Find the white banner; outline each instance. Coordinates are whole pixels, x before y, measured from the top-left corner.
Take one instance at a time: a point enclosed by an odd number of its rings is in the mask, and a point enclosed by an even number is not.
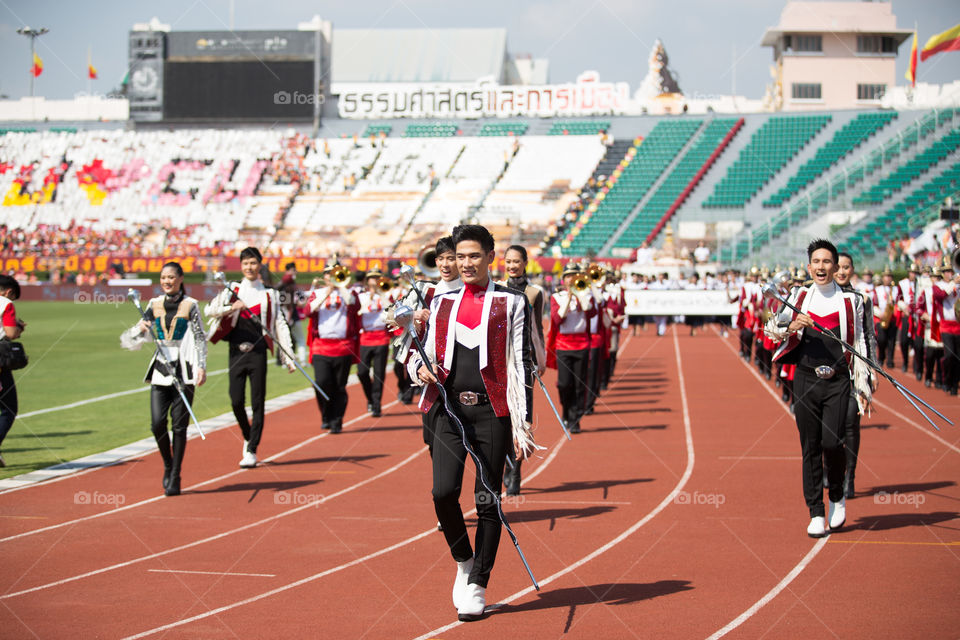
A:
[[[462,85],[400,84],[389,86],[382,84],[336,84],[330,90],[339,96],[338,110],[340,118],[359,119],[422,118],[449,118],[575,116],[622,114],[631,100],[628,83],[600,82],[598,72],[588,71],[580,75],[574,83],[550,85],[498,85],[488,81]]]
[[[729,316],[738,313],[738,304],[729,302],[726,290],[627,290],[625,294],[626,300],[626,312],[630,315],[706,315]]]

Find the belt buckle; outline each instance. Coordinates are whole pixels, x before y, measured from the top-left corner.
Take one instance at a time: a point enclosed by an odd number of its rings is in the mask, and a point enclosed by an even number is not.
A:
[[[247,353],[253,350],[254,344],[250,342],[243,342],[238,345],[238,348],[241,353]]]
[[[458,397],[459,403],[463,405],[470,406],[477,405],[479,400],[477,392],[468,391],[466,392],[461,392]]]
[[[816,376],[821,379],[828,379],[832,378],[836,374],[835,370],[831,367],[826,365],[817,366],[814,370]]]

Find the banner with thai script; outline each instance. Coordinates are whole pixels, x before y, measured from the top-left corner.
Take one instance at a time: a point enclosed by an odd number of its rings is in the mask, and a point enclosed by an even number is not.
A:
[[[727,316],[737,314],[738,304],[729,302],[726,290],[627,290],[625,294],[627,306],[625,311],[630,315],[709,315]]]
[[[341,118],[354,119],[518,117],[617,115],[622,114],[630,101],[629,85],[624,82],[600,82],[598,72],[588,71],[580,75],[574,83],[547,85],[499,85],[489,82],[466,85],[453,85],[399,84],[387,88],[382,84],[359,85],[355,84],[333,85],[333,94],[339,94],[338,111]]]

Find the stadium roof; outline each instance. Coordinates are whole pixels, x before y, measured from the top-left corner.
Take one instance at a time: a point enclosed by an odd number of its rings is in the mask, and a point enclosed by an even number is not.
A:
[[[487,76],[501,81],[506,57],[506,28],[469,28],[461,29],[334,29],[332,48],[332,83],[426,83],[468,83]]]

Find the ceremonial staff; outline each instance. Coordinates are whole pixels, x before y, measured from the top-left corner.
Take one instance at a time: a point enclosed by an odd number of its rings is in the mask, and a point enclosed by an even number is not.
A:
[[[521,549],[517,538],[505,516],[499,494],[490,487],[484,465],[470,443],[464,426],[450,405],[446,389],[438,380],[435,384],[443,402],[444,408],[449,417],[458,427],[464,447],[474,461],[481,483],[493,498],[502,524],[507,531],[536,590],[541,590]],[[412,334],[413,341],[421,357],[423,364],[436,380],[436,374],[421,342],[412,327],[413,317],[413,310],[403,304],[395,308],[394,318],[397,324]],[[412,268],[406,266],[400,270],[402,275],[412,274]],[[422,297],[418,290],[418,296]]]
[[[835,335],[819,323],[811,318],[814,326],[820,333],[839,343],[840,345],[887,379],[938,432],[939,428],[916,403],[914,399],[935,413],[951,426],[955,424],[940,412],[907,389],[879,365],[861,354],[853,347]],[[778,295],[776,285],[769,282],[761,286],[763,297],[774,298],[793,311],[805,315],[800,309]]]
[[[154,331],[152,323],[148,320],[141,306],[139,292],[132,288],[129,288],[127,296],[134,304],[138,310],[142,319],[148,326],[148,330],[156,345],[155,357],[160,365],[166,370],[166,374],[172,378],[174,386],[179,394],[195,425],[202,439],[205,439],[205,435],[194,412],[190,403],[187,398],[183,388],[182,381],[177,377],[175,368],[169,361],[162,349],[161,343]]]
[[[311,377],[307,373],[299,363],[297,359],[285,349],[281,343],[263,323],[258,315],[250,314],[250,318],[255,321],[258,326],[267,336],[271,338],[278,349],[286,355],[304,377],[310,382],[313,387],[325,400],[330,401],[329,397]],[[237,292],[230,288],[224,276],[223,272],[214,272],[214,279],[224,287],[231,295],[231,302],[239,299]]]

